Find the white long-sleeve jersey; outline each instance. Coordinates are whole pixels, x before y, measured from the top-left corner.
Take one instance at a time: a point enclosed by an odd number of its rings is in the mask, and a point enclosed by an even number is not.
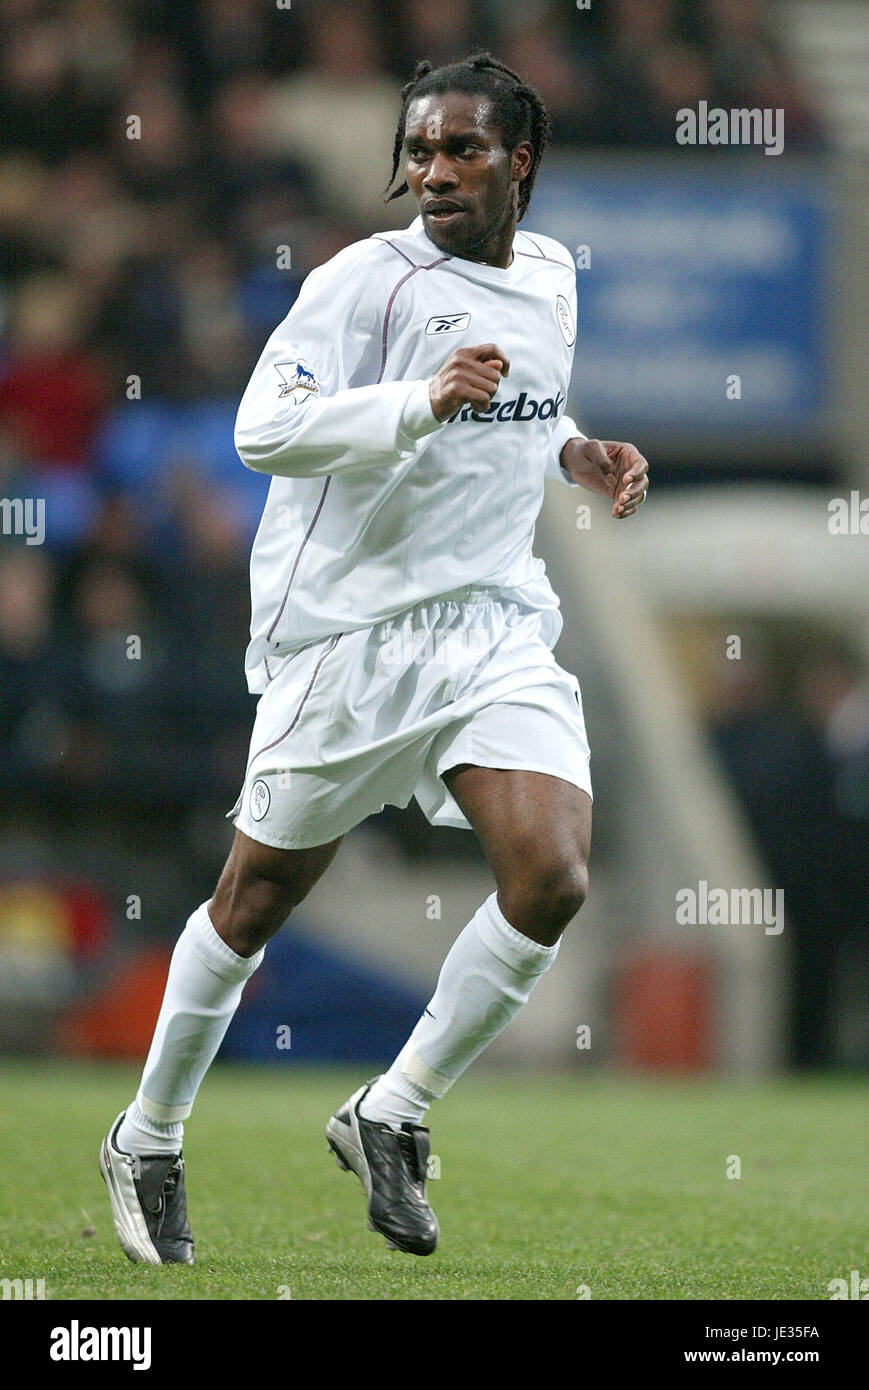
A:
[[[240,403],[235,434],[237,452],[248,468],[274,475],[251,554],[252,623],[245,665],[250,691],[262,692],[270,680],[269,658],[319,638],[384,621],[417,604],[470,585],[484,585],[549,614],[544,639],[553,644],[561,627],[558,602],[531,547],[546,475],[563,478],[558,455],[569,437],[585,437],[563,412],[571,373],[576,320],[576,273],[567,249],[550,238],[517,231],[511,265],[502,269],[446,255],[428,238],[418,217],[407,230],[380,234],[350,246],[308,276],[291,311],[269,339]],[[465,407],[441,424],[432,413],[427,383],[455,348],[493,341],[506,353],[511,367],[485,412]]]

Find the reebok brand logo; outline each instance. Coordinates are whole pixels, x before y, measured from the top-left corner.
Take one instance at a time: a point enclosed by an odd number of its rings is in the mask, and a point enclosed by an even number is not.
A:
[[[471,315],[466,313],[433,316],[428,320],[425,331],[428,335],[462,331],[469,326]]]
[[[485,411],[475,411],[468,403],[448,419],[447,423],[471,421],[477,423],[526,422],[536,419],[545,420],[555,417],[560,414],[565,398],[563,393],[538,401],[530,397],[523,390],[517,398],[503,402],[494,397]]]

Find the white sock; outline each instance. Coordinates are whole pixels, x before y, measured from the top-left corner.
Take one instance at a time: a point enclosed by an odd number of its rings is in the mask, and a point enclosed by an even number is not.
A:
[[[261,963],[264,949],[247,959],[238,955],[217,935],[204,902],[190,917],[174,949],[163,1000],[139,1090],[119,1128],[116,1142],[122,1151],[136,1153],[179,1152],[183,1135],[183,1121],[190,1113],[198,1088],[220,1045],[240,1001],[245,983]]]
[[[420,1124],[431,1101],[440,1097],[512,1019],[527,1000],[538,979],[553,964],[560,942],[550,947],[536,943],[512,927],[500,911],[495,893],[491,895],[456,939],[442,967],[436,991],[404,1048],[387,1072],[376,1081],[360,1106],[360,1116],[399,1128],[403,1121]]]
[[[136,1099],[127,1108],[116,1138],[117,1145],[123,1152],[144,1154],[177,1153],[182,1150],[184,1126],[182,1122],[162,1123],[154,1120],[140,1109]]]

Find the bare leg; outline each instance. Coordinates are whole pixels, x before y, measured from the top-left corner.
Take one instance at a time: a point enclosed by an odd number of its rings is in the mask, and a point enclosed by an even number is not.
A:
[[[510,924],[532,940],[551,946],[581,906],[587,893],[592,810],[590,796],[572,784],[555,777],[528,771],[483,768],[464,764],[449,770],[443,779],[480,840],[496,879],[499,907]]]
[[[208,909],[214,928],[227,945],[240,956],[249,957],[258,952],[283,924],[296,906],[305,898],[334,858],[342,839],[314,848],[293,850],[277,849],[257,842],[237,830],[234,842]]]

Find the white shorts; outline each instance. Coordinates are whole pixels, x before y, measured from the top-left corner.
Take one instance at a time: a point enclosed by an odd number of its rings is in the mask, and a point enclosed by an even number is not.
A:
[[[543,772],[572,783],[591,795],[590,760],[578,682],[559,667],[541,635],[541,613],[501,598],[495,591],[473,587],[420,605],[376,626],[335,635],[269,660],[271,680],[258,703],[243,791],[228,817],[249,838],[279,848],[306,848],[330,842],[388,803],[403,808],[414,795],[431,824],[471,828],[442,780],[442,773],[459,764]]]

